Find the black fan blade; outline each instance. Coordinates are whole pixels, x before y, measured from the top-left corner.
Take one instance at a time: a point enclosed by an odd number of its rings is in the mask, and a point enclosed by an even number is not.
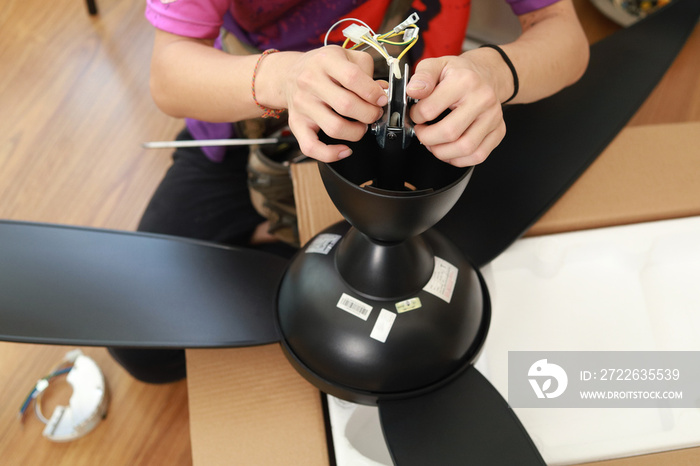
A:
[[[0,221],[0,340],[53,344],[162,348],[247,346],[279,341],[274,318],[277,288],[288,262],[271,254],[166,236],[41,224]]]
[[[464,195],[438,226],[478,267],[488,263],[525,232],[570,186],[606,147],[629,120],[664,74],[696,25],[700,11],[700,0],[676,0],[660,10],[626,29],[621,30],[593,45],[588,69],[580,81],[552,97],[530,104],[508,106],[504,112],[508,135],[483,164],[477,167]]]
[[[431,464],[446,466],[459,466],[470,465],[489,466],[512,465],[525,466],[546,465],[521,423],[503,398],[478,370],[471,366],[454,380],[438,390],[412,398],[399,400],[379,400],[380,419],[385,438],[395,464],[399,466],[420,466]]]

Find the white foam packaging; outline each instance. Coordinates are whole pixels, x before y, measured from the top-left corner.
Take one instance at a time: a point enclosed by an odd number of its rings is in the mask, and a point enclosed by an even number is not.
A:
[[[507,399],[508,351],[700,351],[700,216],[525,238],[518,241],[482,270],[492,297],[492,323],[485,347],[476,365]],[[516,408],[516,412],[538,447],[548,465],[566,465],[696,446],[700,445],[700,410],[693,408],[546,409]],[[382,436],[376,409],[328,398],[337,465],[374,466],[391,464]]]

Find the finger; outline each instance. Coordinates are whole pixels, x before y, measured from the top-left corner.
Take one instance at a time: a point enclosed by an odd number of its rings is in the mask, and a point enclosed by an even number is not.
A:
[[[484,127],[482,133],[486,134],[502,123],[502,106],[489,87],[473,92],[466,91],[462,88],[450,85],[451,86],[438,86],[431,96],[415,104],[411,110],[411,117],[424,118],[428,121],[433,121],[448,109],[452,110],[439,121],[425,126],[420,135],[422,142],[427,145],[433,145],[452,142],[458,139],[465,130],[477,122],[476,128]],[[418,121],[414,119],[414,124]]]
[[[423,99],[429,96],[433,91],[439,82],[442,71],[444,67],[444,62],[439,59],[425,59],[416,66],[415,72],[409,81],[406,88],[406,92],[409,97],[416,99]]]
[[[388,99],[383,89],[372,77],[373,67],[373,63],[368,68],[367,59],[372,60],[370,56],[364,52],[350,51],[346,51],[348,60],[342,61],[329,61],[325,72],[345,88],[354,93],[359,97],[369,103],[377,106],[382,107],[387,104]]]
[[[417,124],[414,128],[417,137],[425,146],[433,146],[455,142],[461,137],[474,122],[478,115],[477,110],[465,106],[456,109],[449,113],[441,120],[432,124]]]
[[[289,123],[290,129],[298,141],[301,152],[308,157],[327,163],[335,162],[352,154],[352,150],[348,146],[342,145],[327,145],[320,141],[318,137],[318,127],[313,124],[310,120],[302,119],[292,119],[290,116]]]
[[[315,90],[316,96],[339,114],[351,119],[367,124],[373,123],[381,116],[382,108],[375,105],[371,104],[360,98],[354,93],[330,81],[320,82]]]
[[[360,122],[349,120],[339,115],[331,109],[325,106],[320,106],[315,109],[314,114],[309,116],[313,121],[317,122],[317,124],[324,133],[332,138],[347,141],[359,141],[364,135],[368,129],[368,125]]]
[[[325,102],[322,97],[314,96],[309,96],[304,99],[295,99],[289,110],[290,119],[295,118],[305,118],[309,121],[314,122],[316,131],[320,128],[329,136],[336,139],[351,141],[359,141],[364,135],[368,128],[368,124],[360,121],[354,121],[342,116],[331,108],[329,103]],[[381,108],[378,113],[369,122],[374,122],[381,114]]]
[[[456,85],[452,82],[442,82],[433,89],[430,95],[420,100],[411,107],[410,114],[412,121],[417,124],[422,124],[434,121],[439,117],[447,110],[465,106],[465,99],[469,98],[468,106],[476,112],[481,111],[485,108],[478,95],[471,93],[468,87],[461,85]]]
[[[352,63],[360,67],[364,74],[370,77],[372,77],[374,73],[374,60],[371,55],[365,52],[354,50],[342,49],[345,53],[346,59]]]
[[[430,146],[429,149],[437,158],[458,167],[463,167],[476,165],[481,163],[486,160],[489,155],[500,143],[505,135],[505,124],[498,127],[486,135],[483,139],[479,138],[480,142],[471,150],[473,142],[468,140],[470,136],[468,132],[459,140],[452,143]]]

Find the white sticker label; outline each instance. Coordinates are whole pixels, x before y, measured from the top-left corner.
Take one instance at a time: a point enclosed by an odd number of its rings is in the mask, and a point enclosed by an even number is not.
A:
[[[435,256],[435,265],[433,274],[431,278],[424,288],[425,291],[434,295],[450,304],[452,294],[453,294],[458,273],[458,268],[441,258]]]
[[[362,319],[366,321],[368,319],[373,307],[353,297],[343,293],[340,298],[337,304],[337,307]]]
[[[370,337],[383,343],[385,342],[396,318],[396,314],[392,312],[385,309],[381,309],[380,313],[370,335]]]
[[[319,235],[313,239],[304,252],[311,253],[328,254],[339,240],[343,236],[335,234],[325,233]]]

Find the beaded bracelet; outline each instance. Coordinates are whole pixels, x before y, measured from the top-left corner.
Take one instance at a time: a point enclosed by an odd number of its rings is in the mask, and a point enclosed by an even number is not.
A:
[[[509,68],[512,74],[513,78],[514,89],[513,93],[510,98],[503,102],[504,104],[510,101],[515,98],[518,93],[519,89],[519,81],[517,73],[515,68],[513,64],[507,55],[499,46],[492,44],[483,44],[480,48],[486,47],[491,48],[497,51],[501,56]]]
[[[252,95],[254,101],[257,106],[263,111],[262,118],[279,118],[280,114],[284,112],[284,109],[273,109],[265,106],[261,104],[257,101],[255,87],[255,83],[259,66],[263,58],[268,55],[273,53],[280,52],[276,49],[267,49],[261,54],[256,63],[253,73],[251,85]]]

